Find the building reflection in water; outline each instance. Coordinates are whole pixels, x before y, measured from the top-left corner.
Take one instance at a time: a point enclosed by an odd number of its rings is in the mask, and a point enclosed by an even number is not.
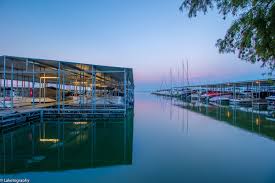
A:
[[[19,128],[2,134],[0,139],[1,149],[0,147],[1,159],[0,168],[1,174],[7,174],[34,171],[56,171],[100,167],[104,166],[123,165],[132,165],[133,124],[133,113],[131,110],[125,119],[112,119],[107,120],[93,119],[57,119],[53,121],[52,119],[44,119],[37,123]]]

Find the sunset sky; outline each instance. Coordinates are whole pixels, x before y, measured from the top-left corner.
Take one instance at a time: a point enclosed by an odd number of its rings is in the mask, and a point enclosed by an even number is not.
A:
[[[8,55],[71,61],[103,65],[130,67],[134,69],[135,84],[137,90],[143,90],[159,88],[162,81],[170,82],[169,77],[169,69],[173,70],[174,81],[178,80],[178,69],[182,69],[182,61],[189,60],[190,80],[194,83],[202,83],[256,79],[262,78],[265,70],[261,69],[259,64],[250,64],[239,60],[236,55],[231,54],[221,55],[215,45],[216,40],[223,37],[232,20],[229,16],[225,21],[214,9],[206,15],[200,14],[195,18],[189,19],[186,12],[179,12],[180,0],[93,0],[89,1],[61,0],[49,0],[45,1],[31,0],[0,0],[0,55]]]

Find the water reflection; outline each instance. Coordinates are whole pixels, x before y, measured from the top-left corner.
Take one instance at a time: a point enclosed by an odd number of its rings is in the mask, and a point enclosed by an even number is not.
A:
[[[240,128],[266,137],[275,140],[275,122],[270,119],[264,115],[255,111],[250,111],[249,109],[243,108],[224,106],[220,106],[208,105],[200,103],[192,104],[188,103],[168,97],[161,97],[157,96],[159,100],[157,100],[161,107],[164,112],[167,107],[169,111],[170,121],[177,117],[177,119],[182,121],[182,132],[186,134],[190,131],[189,124],[189,113],[190,111],[202,114],[216,120],[226,122],[226,123]],[[177,109],[174,108],[176,105]]]
[[[17,130],[4,133],[0,139],[0,143],[2,146],[0,149],[1,156],[0,173],[5,174],[35,171],[55,171],[86,168],[119,165],[127,165],[132,164],[133,125],[133,112],[129,112],[126,119],[99,120],[75,119],[55,119],[54,121],[50,119],[44,119],[37,123],[17,129]]]
[[[180,108],[184,108],[183,113],[185,116],[182,117],[183,123],[184,126],[185,124],[188,132],[188,112],[189,110],[194,112],[199,113],[217,120],[225,122],[229,124],[240,128],[269,138],[275,140],[275,125],[274,121],[269,120],[266,116],[256,112],[251,112],[248,110],[238,108],[234,107],[224,106],[220,107],[212,105],[208,105],[196,104],[196,105],[188,103],[177,101],[173,103]]]
[[[0,177],[30,178],[31,182],[47,183],[52,182],[67,182],[71,183],[80,182],[106,183],[115,182],[125,183],[156,182],[174,182],[178,183],[189,182],[275,182],[274,172],[275,166],[275,141],[258,135],[274,136],[274,122],[266,121],[262,116],[257,120],[258,115],[245,112],[221,109],[210,106],[206,108],[202,106],[191,106],[187,108],[175,106],[175,101],[168,100],[148,94],[135,94],[134,140],[133,136],[133,119],[129,118],[126,125],[123,125],[124,121],[99,121],[73,120],[61,122],[59,128],[56,122],[47,121],[45,128],[39,124],[26,128],[22,131],[17,130],[12,134],[6,133],[4,143],[0,135],[1,164],[0,168],[3,173],[5,164],[7,174]],[[3,156],[7,157],[4,165]],[[40,132],[43,140],[38,142],[40,138]],[[109,166],[112,165],[124,165],[128,166]],[[105,168],[92,168],[101,166]],[[169,114],[172,107],[172,115]],[[126,133],[123,132],[126,127]],[[28,171],[37,171],[34,173]],[[6,153],[4,154],[3,147]]]

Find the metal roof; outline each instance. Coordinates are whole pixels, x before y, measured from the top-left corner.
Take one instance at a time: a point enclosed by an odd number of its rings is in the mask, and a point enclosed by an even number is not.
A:
[[[84,72],[90,74],[92,73],[92,67],[96,68],[96,72],[103,73],[112,77],[113,78],[117,80],[123,80],[124,76],[123,71],[124,73],[124,69],[126,69],[130,81],[133,83],[133,72],[132,68],[117,67],[111,66],[105,66],[92,64],[88,64],[77,62],[64,61],[58,60],[44,59],[34,58],[20,57],[16,56],[2,55],[0,57],[3,61],[4,56],[7,60],[11,60],[18,63],[14,65],[14,69],[17,70],[21,70],[25,69],[25,64],[22,64],[27,61],[32,62],[37,66],[41,67],[54,69],[58,69],[59,63],[60,62],[62,66],[62,70],[67,70],[71,72],[75,72],[79,71],[80,72]],[[9,70],[10,68],[9,64],[6,64],[6,66]]]

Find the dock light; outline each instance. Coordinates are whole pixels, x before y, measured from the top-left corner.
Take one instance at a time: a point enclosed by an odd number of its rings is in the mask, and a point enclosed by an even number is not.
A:
[[[73,124],[78,125],[82,125],[87,124],[89,123],[84,121],[82,122],[73,122]]]
[[[109,86],[105,85],[100,85],[100,87],[105,87],[105,88]]]
[[[76,85],[83,84],[87,85],[88,82],[87,81],[81,82],[76,81],[72,83]]]
[[[97,87],[104,87],[104,85],[98,83],[94,84],[91,83],[90,85],[91,87],[95,85]],[[106,85],[105,85],[106,87],[108,86]]]
[[[256,125],[259,125],[260,123],[260,122],[259,118],[256,118]]]
[[[59,139],[39,139],[40,142],[55,142],[53,143],[59,142]]]
[[[229,111],[227,112],[227,116],[229,119],[230,115],[231,115]]]
[[[56,79],[60,77],[56,77],[52,76],[54,77],[47,76],[43,76],[39,78],[42,79]]]

